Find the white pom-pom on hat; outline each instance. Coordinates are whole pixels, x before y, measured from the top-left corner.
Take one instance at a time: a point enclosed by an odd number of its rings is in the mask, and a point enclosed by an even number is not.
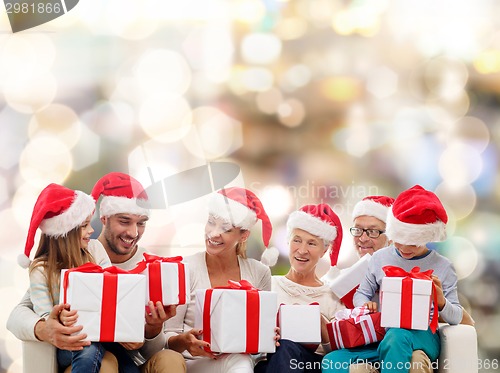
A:
[[[276,264],[279,257],[279,252],[277,248],[273,246],[266,249],[264,251],[261,257],[261,263],[269,267],[273,267]]]

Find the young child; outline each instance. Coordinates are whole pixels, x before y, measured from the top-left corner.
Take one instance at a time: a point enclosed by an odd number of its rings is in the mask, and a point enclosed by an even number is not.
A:
[[[374,253],[370,262],[368,272],[354,296],[354,306],[365,306],[376,312],[379,305],[371,300],[380,287],[384,274],[382,267],[389,265],[400,267],[408,272],[414,267],[419,267],[422,272],[433,269],[432,280],[436,286],[439,314],[444,321],[450,324],[460,324],[463,310],[458,301],[457,286],[457,277],[452,264],[449,260],[436,252],[427,248],[426,243],[446,240],[446,224],[448,219],[445,209],[436,195],[417,185],[399,194],[387,216],[386,234],[393,244]],[[422,350],[432,361],[438,358],[440,351],[440,341],[438,333],[434,333],[429,329],[424,331],[398,328],[388,328],[384,339],[379,343],[378,347],[371,345],[360,348],[335,351],[326,356],[323,367],[342,366],[335,372],[349,372],[349,364],[358,361],[378,362],[382,373],[390,372],[395,373],[425,371],[412,368],[410,362],[413,351]]]
[[[80,191],[75,191],[56,184],[49,184],[40,194],[34,206],[24,252],[19,261],[23,267],[30,267],[30,294],[35,312],[43,318],[48,316],[54,305],[59,304],[60,270],[77,267],[87,262],[93,262],[103,267],[110,266],[110,261],[102,245],[93,243],[89,247],[90,237],[94,230],[89,223],[95,209],[95,202],[92,197]],[[58,366],[62,368],[71,365],[73,373],[84,372],[98,372],[100,368],[105,349],[101,343],[94,342],[79,351],[57,350]],[[62,312],[59,317],[61,323],[68,326],[73,325],[77,320],[77,310],[71,310],[67,309]],[[30,263],[29,256],[34,243],[35,235],[37,228],[41,229],[42,233],[34,261]],[[136,370],[135,364],[130,360]]]

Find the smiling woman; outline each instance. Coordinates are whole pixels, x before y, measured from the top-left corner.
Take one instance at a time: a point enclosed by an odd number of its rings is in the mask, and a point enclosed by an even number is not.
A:
[[[206,289],[227,286],[229,280],[235,281],[246,280],[252,284],[257,289],[269,291],[271,287],[271,273],[268,267],[254,259],[246,258],[246,242],[254,225],[260,220],[262,224],[262,237],[263,243],[267,248],[271,236],[272,228],[269,218],[259,198],[252,192],[244,188],[232,187],[220,191],[211,195],[208,205],[208,217],[205,228],[205,251],[184,258],[189,265],[191,289]],[[195,328],[195,292],[191,291],[192,296],[188,305],[178,305],[176,312],[176,316],[167,321],[167,347],[184,354],[189,372],[208,372],[219,373],[236,371],[249,373],[253,373],[253,363],[250,355],[233,353],[216,355],[210,351],[210,343],[197,338],[202,335],[202,330]]]
[[[287,221],[287,228],[289,240],[289,250],[290,269],[285,276],[272,276],[272,290],[278,293],[278,304],[292,304],[307,305],[315,302],[319,304],[321,319],[321,345],[310,348],[293,340],[281,339],[275,354],[267,354],[267,359],[258,363],[255,369],[256,373],[269,372],[299,372],[307,370],[309,372],[321,372],[322,355],[330,349],[329,340],[326,329],[326,323],[333,319],[336,311],[345,308],[340,301],[331,291],[316,275],[316,267],[321,257],[330,249],[330,257],[332,266],[336,264],[342,238],[342,227],[339,218],[328,205],[323,204],[317,205],[307,205],[298,210],[291,213]],[[300,361],[302,364],[292,364],[293,361]]]

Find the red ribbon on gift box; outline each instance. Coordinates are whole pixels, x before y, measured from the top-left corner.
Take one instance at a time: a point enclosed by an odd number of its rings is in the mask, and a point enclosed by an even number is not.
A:
[[[103,284],[100,327],[100,335],[99,340],[103,342],[113,342],[115,334],[116,320],[117,291],[118,283],[118,274],[128,274],[129,272],[114,266],[103,268],[96,264],[90,262],[81,266],[66,270],[65,272],[63,282],[64,295],[63,296],[64,303],[67,303],[67,290],[69,283],[69,274],[73,272],[86,273],[103,273]]]
[[[145,253],[143,255],[145,259],[138,264],[131,272],[136,273],[141,273],[148,267],[149,289],[149,297],[155,304],[158,300],[163,303],[163,296],[161,282],[161,263],[176,263],[178,267],[178,279],[179,285],[178,304],[186,304],[186,286],[185,267],[182,262],[183,258],[182,256],[170,257],[162,257]]]
[[[387,277],[404,277],[402,281],[401,308],[401,316],[400,318],[401,328],[411,329],[412,309],[413,278],[414,279],[428,280],[432,282],[432,293],[433,307],[434,311],[430,325],[431,332],[435,333],[438,325],[438,311],[439,313],[436,288],[431,276],[434,271],[431,269],[420,273],[420,267],[413,267],[410,272],[408,272],[401,268],[396,266],[384,266],[382,269]]]
[[[258,293],[259,289],[255,288],[251,283],[245,280],[237,281],[228,280],[228,286],[222,287],[217,287],[206,290],[203,309],[203,340],[206,342],[211,343],[211,326],[210,313],[213,290],[218,289],[245,290],[246,292],[246,349],[245,353],[254,353],[258,352],[259,338],[259,326],[260,302],[260,298]],[[209,348],[205,348],[206,351],[211,352]]]

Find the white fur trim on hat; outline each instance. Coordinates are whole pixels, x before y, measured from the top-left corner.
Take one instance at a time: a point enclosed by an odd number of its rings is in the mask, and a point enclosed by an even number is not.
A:
[[[337,228],[330,224],[303,211],[298,210],[291,213],[287,221],[287,229],[290,236],[293,229],[298,228],[303,230],[311,234],[319,237],[329,242],[333,242],[337,236]]]
[[[92,197],[80,191],[75,191],[75,198],[68,209],[62,213],[53,217],[42,220],[39,226],[42,232],[48,236],[55,237],[64,236],[73,229],[81,225],[87,217],[91,215],[95,209],[95,202]]]
[[[100,205],[99,209],[101,217],[108,217],[117,214],[121,213],[125,213],[143,216],[150,216],[150,209],[141,206],[148,206],[148,202],[147,200],[132,198],[112,196],[103,196]]]
[[[360,216],[371,216],[376,218],[380,220],[385,223],[387,219],[387,216],[389,208],[388,206],[385,206],[372,200],[365,199],[358,202],[354,207],[352,215],[353,221]]]
[[[213,193],[208,202],[208,209],[209,213],[217,217],[221,218],[230,223],[234,226],[248,230],[252,228],[258,220],[255,212],[242,204],[224,196],[219,193]]]
[[[410,245],[423,246],[430,242],[435,242],[444,241],[446,238],[446,224],[438,220],[434,223],[420,224],[405,223],[395,218],[392,212],[392,209],[389,209],[386,228],[386,236],[395,243],[406,245]]]

